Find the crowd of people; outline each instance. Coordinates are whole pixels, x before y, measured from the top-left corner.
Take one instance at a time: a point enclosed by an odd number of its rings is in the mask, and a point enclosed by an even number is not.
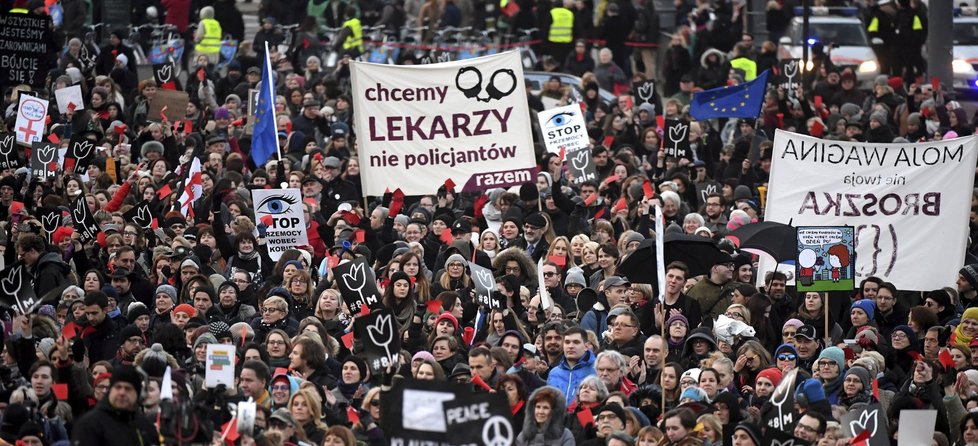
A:
[[[353,25],[348,21],[417,20],[434,26],[459,8],[461,24],[479,22],[484,8],[454,0],[424,2],[264,1],[260,9],[264,25],[253,45],[242,38],[236,57],[219,69],[207,31],[234,3],[163,0],[157,20],[187,25],[202,18],[189,76],[168,87],[138,76],[122,31],[113,30],[96,61],[82,58],[79,21],[65,20],[68,42],[42,88],[19,85],[4,89],[5,127],[13,132],[19,94],[52,99],[44,140],[86,137],[99,147],[83,175],[60,169],[53,180],[32,177],[26,150],[19,148],[19,167],[0,172],[0,248],[5,271],[22,266],[37,304],[21,305],[22,293],[4,299],[3,364],[0,368],[0,444],[106,445],[210,443],[347,445],[388,443],[381,414],[385,394],[398,379],[472,383],[472,391],[505,394],[520,445],[762,445],[774,390],[791,372],[797,422],[786,432],[809,445],[845,444],[851,433],[840,422],[848,413],[879,403],[895,440],[903,409],[936,409],[935,446],[978,444],[978,264],[963,265],[956,283],[939,290],[900,290],[884,277],[867,277],[850,293],[796,293],[780,271],[757,277],[757,259],[723,236],[762,219],[775,128],[836,140],[882,142],[930,141],[973,134],[975,124],[949,90],[906,74],[918,61],[894,63],[865,91],[851,68],[833,65],[829,48],[813,47],[814,67],[794,92],[770,84],[758,119],[695,120],[688,114],[691,96],[702,89],[741,83],[777,63],[773,42],[790,20],[790,2],[772,1],[766,12],[770,40],[758,45],[745,29],[745,1],[676,0],[677,18],[669,47],[657,55],[654,46],[624,44],[657,41],[659,18],[651,1],[564,2],[573,11],[572,40],[548,30],[568,17],[540,3],[518,0],[515,14],[502,3],[493,18],[515,30],[544,25],[541,70],[579,75],[581,85],[568,85],[555,76],[527,98],[534,112],[571,101],[570,88],[581,90],[597,179],[575,183],[569,179],[562,159],[537,141],[537,181],[510,189],[461,194],[449,183],[395,205],[393,198],[362,196],[348,64],[357,52],[353,44],[334,69],[313,54],[302,59],[271,46],[281,156],[254,166],[248,100],[261,81],[265,41],[280,38],[274,25],[312,20],[323,26]],[[394,314],[401,338],[400,363],[373,374],[360,338],[346,343],[357,317],[338,288],[331,266],[362,257],[375,273],[384,308]],[[662,299],[645,277],[628,277],[617,266],[647,240],[661,238],[682,233],[714,240],[725,255],[703,272],[680,262],[666,264]],[[309,244],[288,250],[273,262],[251,190],[282,187],[300,189]],[[231,344],[236,350],[235,386],[204,387],[208,344]],[[924,7],[914,0],[879,0],[861,5],[868,22],[890,13],[890,31]],[[690,158],[672,158],[662,148],[661,117],[689,122]],[[170,110],[170,121],[149,122],[150,102],[162,88],[180,88],[191,96],[185,111]],[[229,439],[227,404],[252,399],[257,403],[253,434]],[[491,269],[503,308],[491,310],[477,301],[469,261]],[[88,241],[69,215],[80,199],[102,230]],[[85,109],[57,110],[54,90],[81,85]],[[193,160],[200,161],[200,195],[187,199],[183,192]],[[974,193],[970,223],[972,245],[957,248],[978,254],[978,192]],[[631,82],[661,79],[652,98],[640,100]],[[145,227],[131,215],[146,203],[157,225]],[[656,205],[660,207],[666,234],[655,234]],[[29,2],[25,12],[44,13],[44,3]],[[42,215],[63,216],[53,231]],[[604,102],[601,91],[615,92],[615,101]]]

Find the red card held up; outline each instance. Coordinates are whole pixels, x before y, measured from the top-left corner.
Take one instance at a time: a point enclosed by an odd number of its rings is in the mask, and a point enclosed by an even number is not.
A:
[[[10,211],[10,214],[18,214],[24,211],[24,203],[22,202],[16,201],[12,201],[9,211]]]
[[[354,334],[355,333],[351,332],[342,336],[342,340],[344,345],[347,349],[352,349],[352,348],[354,341]]]
[[[454,189],[456,185],[452,179],[448,178],[445,182],[444,185],[447,191],[454,191]]]
[[[68,385],[65,383],[56,383],[52,385],[52,390],[58,400],[64,401],[68,399]]]
[[[643,190],[644,198],[647,199],[654,197],[654,191],[650,180],[646,179],[643,183]]]
[[[349,406],[347,408],[347,413],[348,421],[352,424],[354,425],[360,423],[360,419],[357,412],[353,407]]]
[[[451,228],[446,228],[441,232],[440,239],[444,244],[449,245],[454,241],[454,238],[451,231]]]
[[[441,309],[441,301],[437,299],[433,299],[426,302],[427,311],[431,313],[439,313]]]
[[[365,231],[361,229],[359,229],[354,232],[355,241],[358,243],[364,243],[365,239]]]
[[[53,133],[48,136],[48,141],[52,143],[57,145],[60,144],[60,138],[55,134]]]
[[[260,222],[266,226],[266,227],[270,227],[273,223],[273,219],[271,215],[266,215],[260,218]]]
[[[611,148],[614,138],[613,136],[606,136],[603,141],[602,145],[607,148]]]
[[[368,305],[361,305],[360,308],[360,316],[366,316],[370,314],[370,309]]]
[[[597,199],[598,198],[598,194],[596,193],[592,193],[584,200],[584,204],[587,206],[591,206]]]
[[[66,339],[70,340],[75,338],[78,334],[79,326],[72,321],[68,321],[62,329],[62,336]]]
[[[548,261],[553,263],[562,268],[566,265],[566,260],[564,256],[548,256]]]
[[[348,211],[341,211],[341,215],[343,220],[347,221],[350,225],[355,226],[359,225],[361,219],[358,215],[352,212]]]

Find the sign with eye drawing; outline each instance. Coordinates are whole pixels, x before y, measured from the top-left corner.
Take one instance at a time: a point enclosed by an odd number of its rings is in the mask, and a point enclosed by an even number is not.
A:
[[[576,104],[546,110],[538,114],[539,123],[544,141],[548,152],[555,153],[566,153],[589,148],[589,139],[585,121],[580,106]]]
[[[534,181],[537,169],[520,57],[516,50],[495,55],[451,62],[406,66],[351,62],[351,73],[358,139],[362,189],[365,195],[381,196],[391,185],[396,185],[408,196],[430,194],[433,184],[443,184],[448,178],[467,192],[519,185]]]
[[[304,204],[301,198],[301,192],[297,189],[257,189],[252,191],[253,201],[255,207],[256,219],[266,227],[265,239],[267,244],[269,256],[273,261],[278,261],[286,250],[298,246],[309,245],[304,214]]]

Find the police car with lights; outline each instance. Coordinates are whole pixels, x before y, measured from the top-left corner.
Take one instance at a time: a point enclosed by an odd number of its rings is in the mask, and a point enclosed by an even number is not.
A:
[[[828,52],[831,43],[830,57],[834,65],[840,69],[851,68],[856,75],[860,85],[868,89],[876,76],[880,75],[880,65],[871,45],[882,45],[882,40],[875,38],[870,41],[863,23],[859,17],[859,9],[850,7],[843,8],[811,7],[809,19],[809,35],[803,39],[803,12],[801,8],[796,8],[794,17],[785,35],[779,40],[778,53],[779,59],[800,59],[803,55],[803,43],[811,46],[817,43],[822,43]],[[805,65],[807,70],[812,68],[812,62],[808,61]]]
[[[953,20],[953,60],[952,64],[953,74],[953,87],[960,92],[971,92],[978,93],[978,8],[974,7],[955,8],[955,16]]]

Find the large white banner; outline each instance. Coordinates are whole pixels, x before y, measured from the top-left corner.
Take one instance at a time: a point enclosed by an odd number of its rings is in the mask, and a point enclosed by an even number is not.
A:
[[[522,68],[518,52],[512,52],[461,61],[415,66],[402,66],[353,62],[351,70],[363,194],[377,196],[398,186],[406,195],[432,194],[449,179],[466,191],[513,186],[535,181],[535,158]]]
[[[976,136],[933,142],[909,144],[880,144],[823,140],[779,130],[775,136],[765,215],[766,220],[801,226],[832,226],[849,225],[855,227],[856,251],[856,283],[869,276],[880,277],[905,290],[930,290],[953,285],[963,264],[968,234],[968,225],[978,146]]]
[[[590,143],[585,121],[579,104],[573,104],[547,110],[537,114],[544,141],[548,152],[557,153],[564,151],[568,153],[582,149],[589,149]]]
[[[304,215],[304,205],[301,193],[298,189],[253,189],[252,195],[257,221],[265,224],[266,228],[265,238],[270,259],[278,261],[286,250],[309,244],[306,223]]]

